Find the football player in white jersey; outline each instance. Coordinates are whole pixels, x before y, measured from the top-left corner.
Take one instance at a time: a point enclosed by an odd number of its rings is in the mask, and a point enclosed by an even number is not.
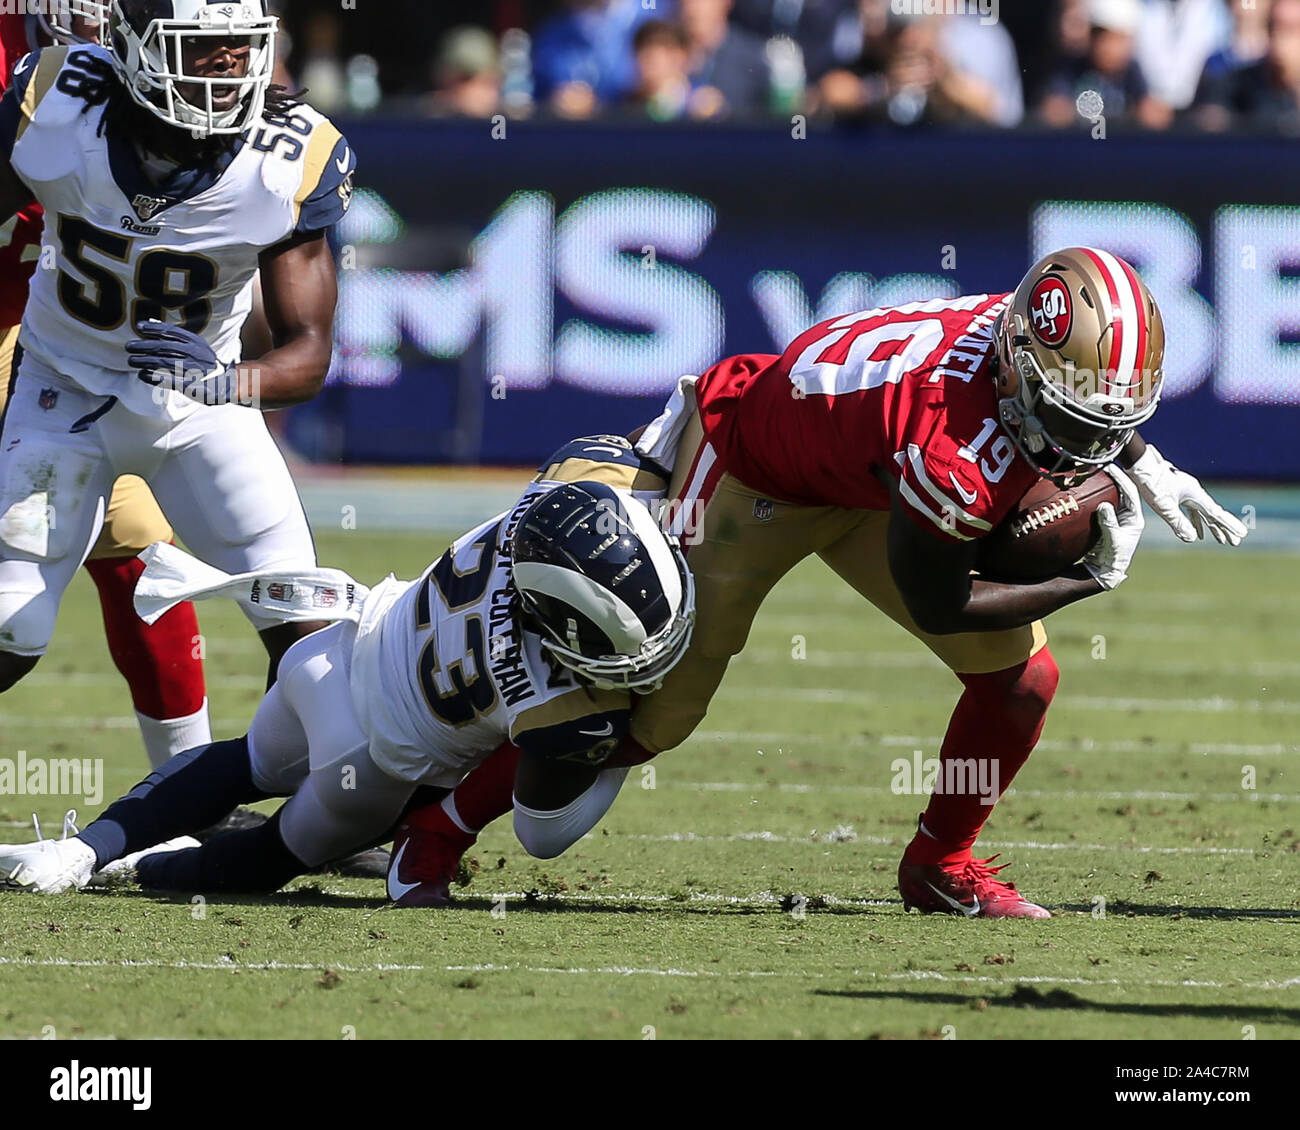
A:
[[[662,490],[663,478],[620,437],[595,437],[565,445],[512,508],[463,535],[414,583],[389,578],[370,591],[335,570],[269,571],[232,578],[163,543],[150,548],[135,605],[148,618],[182,599],[236,595],[284,617],[326,615],[341,621],[291,647],[245,738],[212,744],[174,757],[75,837],[0,847],[0,884],[45,893],[85,886],[101,868],[112,874],[127,860],[146,888],[193,891],[271,890],[323,861],[390,838],[405,810],[451,788],[506,740],[522,750],[515,780],[515,830],[523,846],[535,856],[556,856],[593,826],[611,805],[628,770],[601,768],[626,735],[632,694],[656,688],[688,649],[694,617],[693,580],[680,549],[636,498],[637,490]],[[138,853],[204,826],[235,804],[286,795],[291,797],[267,824],[140,857]],[[427,888],[403,883],[400,855],[389,877],[389,894],[402,905],[425,905]]]
[[[49,642],[61,595],[94,541],[113,480],[132,471],[147,480],[178,535],[199,557],[229,572],[314,567],[316,553],[295,487],[258,411],[310,400],[324,383],[330,361],[337,278],[325,236],[350,205],[355,159],[349,144],[328,120],[271,84],[278,22],[259,0],[214,5],[198,0],[112,0],[106,46],[48,47],[21,60],[0,106],[0,222],[34,199],[46,209],[42,266],[32,282],[0,442],[0,693],[33,668]],[[254,361],[240,363],[240,336],[259,266],[275,348]],[[290,644],[324,622],[281,624],[248,602],[243,607],[271,655],[271,673]]]

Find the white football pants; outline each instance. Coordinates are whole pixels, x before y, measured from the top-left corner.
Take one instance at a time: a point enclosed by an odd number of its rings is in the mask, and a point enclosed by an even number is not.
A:
[[[384,773],[370,758],[368,739],[355,716],[349,682],[351,652],[357,626],[343,621],[295,642],[279,664],[278,680],[261,702],[248,735],[253,782],[265,793],[291,796],[282,809],[280,831],[288,849],[310,867],[345,856],[384,838],[399,818],[417,786]]]
[[[122,405],[90,394],[30,359],[24,358],[0,428],[0,650],[34,657],[46,652],[63,593],[96,540],[113,483],[120,474],[135,473],[147,481],[176,534],[196,556],[231,574],[270,568],[292,570],[316,566],[315,546],[294,483],[259,411],[238,405],[199,407],[179,420],[134,414]],[[245,614],[259,632],[279,622],[242,603]]]

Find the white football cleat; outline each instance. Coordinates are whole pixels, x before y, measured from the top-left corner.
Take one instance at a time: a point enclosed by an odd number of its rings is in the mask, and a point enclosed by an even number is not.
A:
[[[41,839],[39,822],[33,817],[38,838],[34,843],[14,845],[0,845],[0,888],[25,890],[43,894],[56,894],[71,888],[80,889],[86,885],[96,864],[95,851],[79,839],[69,837],[69,831],[75,837],[77,833],[75,809],[64,815],[62,836],[59,840]]]
[[[87,885],[93,888],[111,888],[125,885],[136,881],[136,868],[139,861],[145,857],[160,853],[183,850],[202,846],[200,841],[191,836],[185,835],[164,842],[149,848],[134,852],[110,862],[92,874]]]

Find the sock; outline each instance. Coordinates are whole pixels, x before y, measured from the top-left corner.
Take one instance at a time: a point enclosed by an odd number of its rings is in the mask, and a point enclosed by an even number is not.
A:
[[[940,792],[941,783],[969,779],[969,774],[947,774],[951,761],[973,759],[984,775],[975,777],[980,784],[995,785],[995,799],[1001,796],[1028,758],[1040,736],[1045,716],[1059,683],[1059,670],[1046,646],[1025,663],[994,673],[958,675],[966,687],[952,716],[940,752],[941,776],[922,818],[920,830],[907,849],[906,859],[914,863],[946,863],[966,857],[993,808],[975,785],[962,791]]]
[[[280,832],[281,807],[266,823],[253,828],[219,834],[200,847],[156,854],[140,860],[135,871],[141,886],[149,889],[209,892],[256,892],[273,891],[308,868],[286,846]]]
[[[132,602],[135,585],[145,565],[136,557],[95,559],[86,562],[86,568],[98,589],[107,643],[115,665],[127,681],[151,764],[156,767],[167,757],[210,741],[202,660],[198,656],[199,628],[192,603],[178,605],[150,627],[135,614]],[[182,723],[171,729],[165,728],[172,721]]]
[[[246,736],[177,754],[114,804],[77,836],[95,850],[98,866],[181,835],[208,827],[241,803],[264,799],[270,794],[263,793],[253,784]]]
[[[511,811],[513,807],[513,786],[520,753],[519,747],[506,742],[466,776],[442,802],[441,807],[450,825],[464,835],[474,836],[491,821]]]
[[[187,716],[164,719],[154,719],[136,711],[136,715],[151,767],[156,769],[177,753],[211,744],[212,740],[208,711],[208,703],[205,697],[200,709]]]

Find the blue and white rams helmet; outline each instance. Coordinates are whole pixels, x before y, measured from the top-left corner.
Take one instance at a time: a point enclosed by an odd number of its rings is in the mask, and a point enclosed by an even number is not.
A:
[[[557,661],[600,689],[653,691],[687,651],[695,617],[693,577],[676,540],[665,534],[643,504],[605,484],[584,481],[555,488],[538,498],[521,517],[511,539],[511,577],[519,597],[524,625],[540,635],[543,648]]]
[[[110,4],[107,0],[48,0],[48,2],[35,8],[36,21],[41,30],[55,42],[62,44],[82,44],[90,41],[81,31],[90,29],[90,25],[98,26],[100,36],[105,32]],[[80,31],[75,23],[76,19],[85,21]]]
[[[240,134],[260,117],[275,68],[278,18],[267,14],[265,0],[110,0],[108,45],[116,69],[134,101],[167,123],[202,137]],[[201,76],[193,71],[194,61],[221,43],[232,43],[247,61],[240,74],[238,64],[225,73]]]

